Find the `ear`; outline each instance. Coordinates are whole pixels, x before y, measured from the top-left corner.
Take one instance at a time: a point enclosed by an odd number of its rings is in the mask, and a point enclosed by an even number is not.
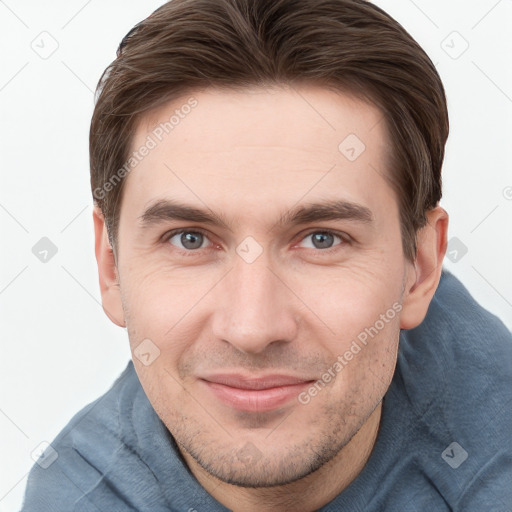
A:
[[[103,215],[99,207],[94,206],[93,212],[93,216],[95,235],[95,251],[98,268],[99,280],[103,310],[112,322],[121,327],[126,327],[122,303],[117,269],[113,251],[108,238],[107,230]]]
[[[427,224],[417,232],[417,253],[414,263],[409,263],[402,307],[400,329],[411,329],[418,326],[425,318],[430,303],[438,286],[441,275],[443,261],[447,247],[448,213],[438,205],[433,209],[427,212]]]

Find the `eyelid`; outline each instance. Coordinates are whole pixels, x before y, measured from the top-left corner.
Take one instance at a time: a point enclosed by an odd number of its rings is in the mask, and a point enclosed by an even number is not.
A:
[[[207,231],[201,228],[195,227],[192,227],[188,228],[177,228],[166,232],[161,238],[162,241],[167,241],[175,235],[181,233],[187,232],[188,233],[192,232],[193,233],[200,233],[209,238],[208,233]]]
[[[339,238],[341,242],[331,247],[324,249],[316,249],[315,252],[324,253],[335,250],[341,246],[352,243],[353,239],[346,233],[331,229],[327,228],[326,229],[318,228],[313,228],[309,230],[301,233],[297,236],[298,240],[294,243],[294,247],[295,247],[306,238],[311,235],[317,233],[331,234]],[[310,249],[309,247],[304,249]]]
[[[214,243],[210,238],[209,234],[206,230],[196,227],[191,228],[177,228],[169,231],[164,234],[161,238],[161,243],[167,243],[176,235],[182,233],[200,233],[209,240],[210,246],[199,249],[191,250],[184,249],[174,246],[175,250],[180,251],[186,254],[193,254],[205,249],[211,249]]]
[[[346,241],[349,241],[353,239],[347,234],[347,233],[335,230],[336,229],[326,228],[310,228],[304,232],[298,233],[300,234],[296,236],[302,236],[302,238],[306,238],[305,237],[314,233],[326,233],[338,236],[340,238]]]
[[[326,229],[318,228],[310,228],[309,230],[299,233],[295,238],[297,241],[293,243],[293,247],[297,246],[302,241],[307,237],[315,233],[325,233],[333,235],[341,239],[342,242],[329,248],[323,249],[316,249],[315,252],[324,253],[335,250],[340,246],[352,243],[353,239],[346,233],[331,229],[325,228]],[[201,249],[211,249],[214,243],[211,239],[208,231],[198,227],[192,227],[188,228],[176,228],[165,233],[161,238],[161,242],[169,242],[169,240],[177,234],[186,232],[191,233],[199,233],[206,237],[210,242],[211,246],[203,248]],[[175,246],[176,250],[189,254],[199,252],[200,249],[191,250],[181,249]]]

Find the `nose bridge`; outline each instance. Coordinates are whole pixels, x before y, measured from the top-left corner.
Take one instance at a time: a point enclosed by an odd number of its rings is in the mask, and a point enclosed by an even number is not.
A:
[[[236,256],[232,269],[223,281],[223,285],[221,290],[222,298],[216,307],[214,327],[216,338],[229,342],[240,351],[258,353],[262,351],[270,344],[274,342],[289,342],[295,335],[296,326],[291,310],[292,306],[291,299],[286,293],[286,288],[268,267],[270,262],[262,255],[250,264],[241,257]]]

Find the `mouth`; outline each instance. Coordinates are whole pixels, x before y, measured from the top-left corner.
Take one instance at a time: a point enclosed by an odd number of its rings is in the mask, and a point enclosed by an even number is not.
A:
[[[230,407],[240,411],[251,412],[268,412],[283,407],[298,396],[305,388],[311,385],[314,380],[291,376],[281,375],[270,375],[255,377],[250,377],[237,374],[218,374],[200,378],[199,382],[204,385],[215,399]]]

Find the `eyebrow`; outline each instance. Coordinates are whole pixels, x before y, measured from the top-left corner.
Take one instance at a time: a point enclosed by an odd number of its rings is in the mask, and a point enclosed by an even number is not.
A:
[[[282,214],[278,220],[271,229],[277,226],[282,227],[300,224],[306,224],[320,221],[337,220],[347,220],[362,223],[371,223],[374,219],[372,212],[369,208],[349,201],[341,200],[331,200],[325,202],[300,205]],[[231,231],[229,224],[225,218],[208,208],[202,209],[172,200],[166,199],[161,199],[148,206],[139,218],[140,223],[142,227],[147,227],[167,221],[179,220],[202,223],[221,227]]]
[[[146,208],[142,215],[139,216],[139,220],[142,226],[145,227],[165,221],[174,220],[181,220],[209,224],[219,226],[229,230],[228,223],[219,215],[208,208],[204,210],[185,204],[173,200],[163,199],[157,201]]]
[[[348,220],[363,223],[370,223],[374,220],[372,212],[369,208],[359,204],[343,200],[333,200],[320,203],[312,203],[298,206],[283,214],[278,221],[276,225],[281,226],[311,223],[319,221],[338,220]]]

